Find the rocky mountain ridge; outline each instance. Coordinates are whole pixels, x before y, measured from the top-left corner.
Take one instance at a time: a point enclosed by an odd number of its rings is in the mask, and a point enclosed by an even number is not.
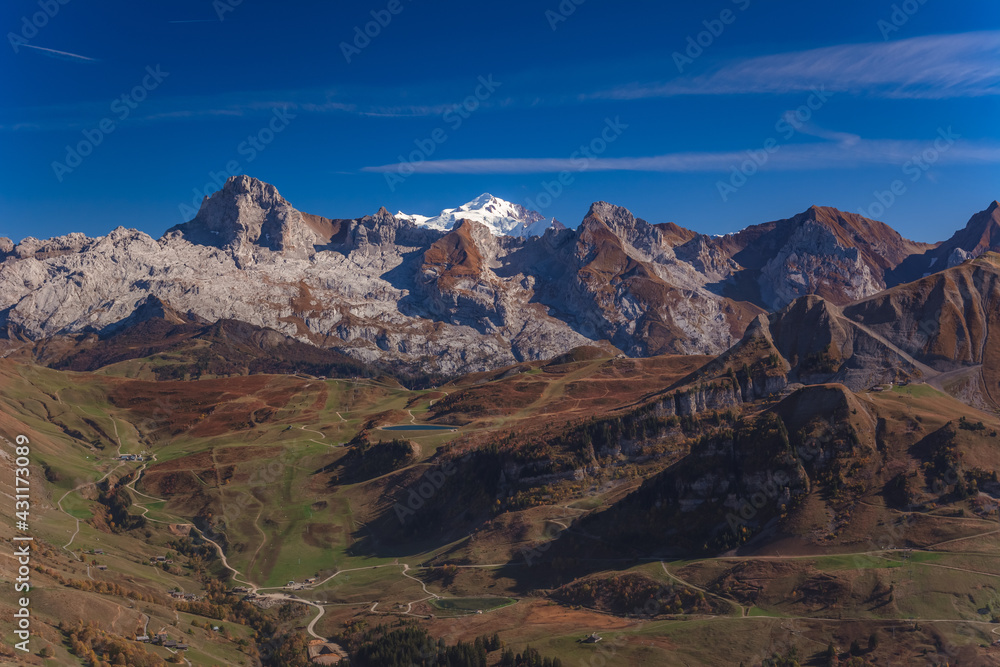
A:
[[[972,218],[963,235],[937,247],[908,241],[883,224],[826,207],[814,207],[789,219],[755,226],[726,237],[708,237],[670,223],[652,224],[606,202],[595,202],[577,230],[550,225],[541,236],[496,235],[495,229],[474,220],[460,219],[448,230],[430,229],[382,210],[358,219],[327,218],[298,211],[271,185],[240,175],[204,201],[196,217],[155,239],[140,231],[119,228],[98,239],[75,234],[49,239],[0,240],[0,328],[6,335],[0,353],[40,339],[120,328],[152,296],[176,312],[208,322],[234,320],[274,330],[304,343],[337,351],[363,362],[392,363],[407,371],[456,374],[556,356],[581,345],[597,345],[633,356],[673,353],[719,354],[738,342],[758,315],[778,311],[802,296],[815,294],[839,307],[883,292],[905,262],[936,252],[977,254],[996,247],[996,205]]]

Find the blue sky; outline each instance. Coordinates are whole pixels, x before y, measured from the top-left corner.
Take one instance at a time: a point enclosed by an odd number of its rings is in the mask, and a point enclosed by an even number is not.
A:
[[[192,216],[201,196],[232,170],[267,180],[301,210],[332,217],[360,217],[381,207],[428,215],[486,192],[535,208],[574,227],[596,199],[620,204],[652,222],[670,221],[711,234],[796,214],[814,203],[870,214],[916,240],[941,240],[1000,195],[1000,5],[993,0],[947,3],[940,0],[803,2],[748,0],[652,3],[581,0],[453,2],[265,2],[261,0],[150,0],[146,1],[18,0],[3,3],[0,55],[0,235],[46,237],[78,230],[98,236],[121,224],[157,235]]]

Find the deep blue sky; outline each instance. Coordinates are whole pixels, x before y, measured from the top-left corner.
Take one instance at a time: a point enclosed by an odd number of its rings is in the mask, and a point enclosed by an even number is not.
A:
[[[233,160],[237,170],[273,183],[299,209],[331,217],[356,217],[380,208],[427,214],[461,204],[486,191],[521,204],[533,202],[564,169],[572,179],[542,212],[574,226],[595,199],[620,204],[652,222],[670,221],[708,233],[723,233],[823,204],[855,212],[862,208],[915,240],[941,240],[1000,194],[1000,5],[994,0],[948,2],[909,0],[912,16],[892,11],[900,2],[733,0],[661,3],[582,1],[565,20],[555,20],[561,2],[429,2],[398,0],[400,10],[367,46],[345,58],[342,45],[391,2],[277,2],[224,0],[66,1],[52,17],[31,18],[42,10],[38,0],[10,0],[0,14],[6,43],[0,49],[0,235],[46,237],[78,230],[98,236],[121,224],[156,235],[184,220],[195,198]],[[115,128],[60,181],[53,167],[104,120]],[[724,200],[718,188],[746,158],[745,149],[767,156],[764,166]],[[422,140],[434,153],[391,189],[385,175]],[[295,115],[256,156],[240,144],[266,127],[278,108]],[[595,159],[573,159],[578,148],[599,137],[609,118],[626,125]],[[489,77],[500,84],[457,126],[455,108]],[[949,127],[952,135],[927,170],[906,163],[911,156],[930,149]],[[815,108],[793,133],[779,124],[785,113],[811,102]],[[151,88],[133,110],[113,101],[144,82]],[[898,179],[901,193],[883,212],[871,205]],[[678,68],[675,56],[700,37],[705,48]],[[157,66],[168,74],[158,85],[146,72]],[[774,153],[759,153],[769,138]]]

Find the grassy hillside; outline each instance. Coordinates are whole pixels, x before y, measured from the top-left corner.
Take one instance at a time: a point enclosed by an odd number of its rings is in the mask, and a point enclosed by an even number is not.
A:
[[[520,653],[529,645],[568,664],[601,656],[623,665],[758,664],[774,654],[818,662],[831,642],[845,660],[852,641],[862,642],[869,662],[1000,664],[989,645],[1000,614],[1000,570],[996,566],[1000,454],[999,420],[921,384],[889,392],[852,393],[837,384],[789,390],[785,397],[676,414],[664,412],[665,389],[703,401],[722,392],[721,382],[695,373],[708,358],[609,359],[588,351],[549,363],[527,363],[415,391],[387,379],[333,379],[264,375],[158,382],[116,374],[60,371],[0,359],[1,490],[13,496],[13,440],[21,434],[31,441],[34,653],[19,664],[86,665],[82,644],[116,654],[124,645],[150,653],[129,660],[177,660],[168,649],[133,642],[134,635],[161,630],[190,646],[183,657],[193,665],[305,664],[305,642],[318,636],[350,646],[376,625],[410,620],[450,643],[498,633],[502,642]],[[396,424],[437,424],[443,431],[383,431]],[[236,586],[256,591],[256,601],[226,593]],[[10,512],[0,528],[8,539],[16,533]],[[604,638],[595,645],[578,642],[594,631]],[[871,632],[881,640],[867,652]]]

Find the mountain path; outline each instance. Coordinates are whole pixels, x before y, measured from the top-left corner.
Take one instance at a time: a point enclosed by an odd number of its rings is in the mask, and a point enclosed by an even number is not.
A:
[[[737,607],[740,611],[742,617],[747,617],[749,613],[749,608],[744,606],[736,601],[732,599],[724,597],[704,588],[698,586],[687,581],[672,573],[667,567],[665,561],[660,561],[660,565],[667,577],[679,583],[683,586],[688,587],[701,592],[706,595],[711,596],[724,602],[728,605]]]
[[[62,507],[62,503],[68,495],[93,485],[100,484],[119,468],[123,465],[119,463],[98,480],[91,482],[83,483],[65,492],[56,503],[59,510],[76,521],[76,528],[68,542],[61,547],[79,560],[83,560],[67,548],[73,543],[80,530],[80,519],[75,517]]]

